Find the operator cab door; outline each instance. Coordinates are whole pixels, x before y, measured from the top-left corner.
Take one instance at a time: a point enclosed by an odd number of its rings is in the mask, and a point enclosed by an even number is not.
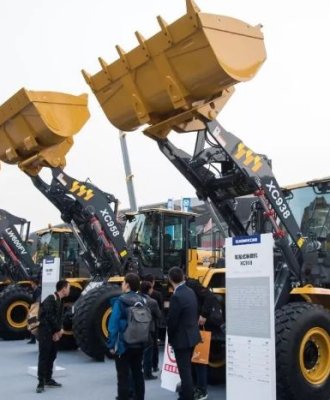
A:
[[[162,234],[161,236],[162,228],[162,222],[161,215],[157,212],[143,212],[127,218],[124,234],[124,238],[127,244],[127,247],[133,249],[133,253],[138,259],[140,273],[142,276],[151,273],[158,279],[162,279],[163,275],[162,270],[162,259],[161,255],[162,249]]]
[[[188,231],[187,222],[187,216],[183,215],[179,215],[163,214],[163,229],[162,252],[162,265],[163,274],[167,275],[170,268],[176,266],[181,268],[186,272],[187,260],[187,237]]]
[[[175,215],[163,212],[155,211],[138,214],[128,220],[125,229],[124,236],[128,247],[134,247],[135,253],[138,257],[142,275],[150,273],[154,275],[157,280],[163,280],[172,266],[177,266],[185,268],[187,257],[186,243],[188,242],[186,237],[187,233],[187,223],[186,216]]]

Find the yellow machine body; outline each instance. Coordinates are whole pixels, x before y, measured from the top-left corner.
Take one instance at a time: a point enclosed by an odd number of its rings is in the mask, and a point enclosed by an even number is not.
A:
[[[148,134],[165,137],[171,128],[180,132],[190,130],[189,122],[194,119],[197,109],[210,119],[215,119],[228,97],[228,89],[237,83],[253,78],[267,57],[260,25],[255,27],[234,18],[202,13],[191,0],[187,0],[187,14],[168,25],[161,17],[157,18],[162,30],[147,40],[140,33],[135,32],[140,45],[126,53],[118,46],[119,59],[109,64],[100,58],[101,70],[93,76],[83,71],[85,79],[92,89],[110,122],[119,129],[126,131],[133,131],[145,123],[153,127],[146,130]],[[163,122],[171,120],[170,127]]]
[[[72,136],[78,132],[89,118],[89,112],[87,106],[87,95],[83,94],[79,96],[55,92],[29,91],[23,88],[0,106],[0,160],[10,164],[16,164],[30,175],[36,175],[43,166],[64,167],[65,163],[65,156],[73,144]]]

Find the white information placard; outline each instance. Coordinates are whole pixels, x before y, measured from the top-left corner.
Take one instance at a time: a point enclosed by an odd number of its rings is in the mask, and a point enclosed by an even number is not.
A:
[[[56,284],[60,277],[60,258],[55,257],[48,257],[43,260],[42,281],[42,289],[41,302],[50,294],[54,293],[56,289]]]
[[[239,400],[243,398],[247,400],[276,400],[276,374],[275,351],[274,300],[273,238],[272,234],[265,234],[242,237],[226,238],[226,328],[227,400]]]
[[[164,352],[163,364],[161,376],[161,387],[170,391],[175,392],[180,381],[180,377],[173,349],[168,342],[168,337],[166,332]]]

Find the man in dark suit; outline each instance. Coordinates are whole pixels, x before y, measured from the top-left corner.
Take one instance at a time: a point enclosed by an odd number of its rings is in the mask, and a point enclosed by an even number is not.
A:
[[[170,305],[167,320],[168,336],[168,340],[174,351],[181,381],[181,388],[179,398],[181,400],[193,400],[193,390],[192,367],[191,360],[194,347],[201,340],[198,323],[198,305],[196,296],[193,290],[186,286],[182,269],[178,267],[172,267],[169,271],[169,283],[173,286],[174,292],[170,300]]]

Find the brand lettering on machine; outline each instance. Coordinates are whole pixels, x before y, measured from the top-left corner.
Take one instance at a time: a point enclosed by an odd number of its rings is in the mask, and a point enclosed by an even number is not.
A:
[[[274,183],[272,179],[269,184],[266,184],[267,189],[269,192],[271,196],[275,201],[275,203],[278,207],[278,208],[284,219],[287,219],[291,214],[290,210],[289,210],[281,193]]]
[[[115,237],[119,235],[119,232],[117,227],[112,217],[107,209],[103,209],[105,210],[100,210],[103,219],[109,228],[113,235]]]
[[[262,159],[259,155],[255,155],[252,151],[241,142],[241,143],[238,144],[237,151],[234,155],[234,157],[238,160],[242,159],[244,156],[245,160],[244,159],[243,163],[245,166],[249,166],[253,172],[256,172],[263,166]]]
[[[253,244],[260,243],[260,235],[250,235],[252,236],[236,237],[232,238],[232,241],[233,245],[240,245]]]
[[[66,181],[63,173],[59,173],[61,174],[58,174],[56,178],[63,186],[67,186],[67,181]]]
[[[23,256],[23,254],[27,254],[27,252],[22,244],[15,234],[11,229],[12,228],[6,228],[6,232],[11,239],[13,243],[20,252]]]
[[[92,189],[89,189],[84,185],[77,181],[73,181],[70,191],[71,193],[77,192],[76,195],[82,198],[86,201],[89,201],[93,196],[94,198],[94,193]]]
[[[221,146],[225,148],[227,143],[226,142],[222,136],[221,135],[222,131],[221,133],[221,128],[218,126],[216,126],[212,133],[220,144]]]

